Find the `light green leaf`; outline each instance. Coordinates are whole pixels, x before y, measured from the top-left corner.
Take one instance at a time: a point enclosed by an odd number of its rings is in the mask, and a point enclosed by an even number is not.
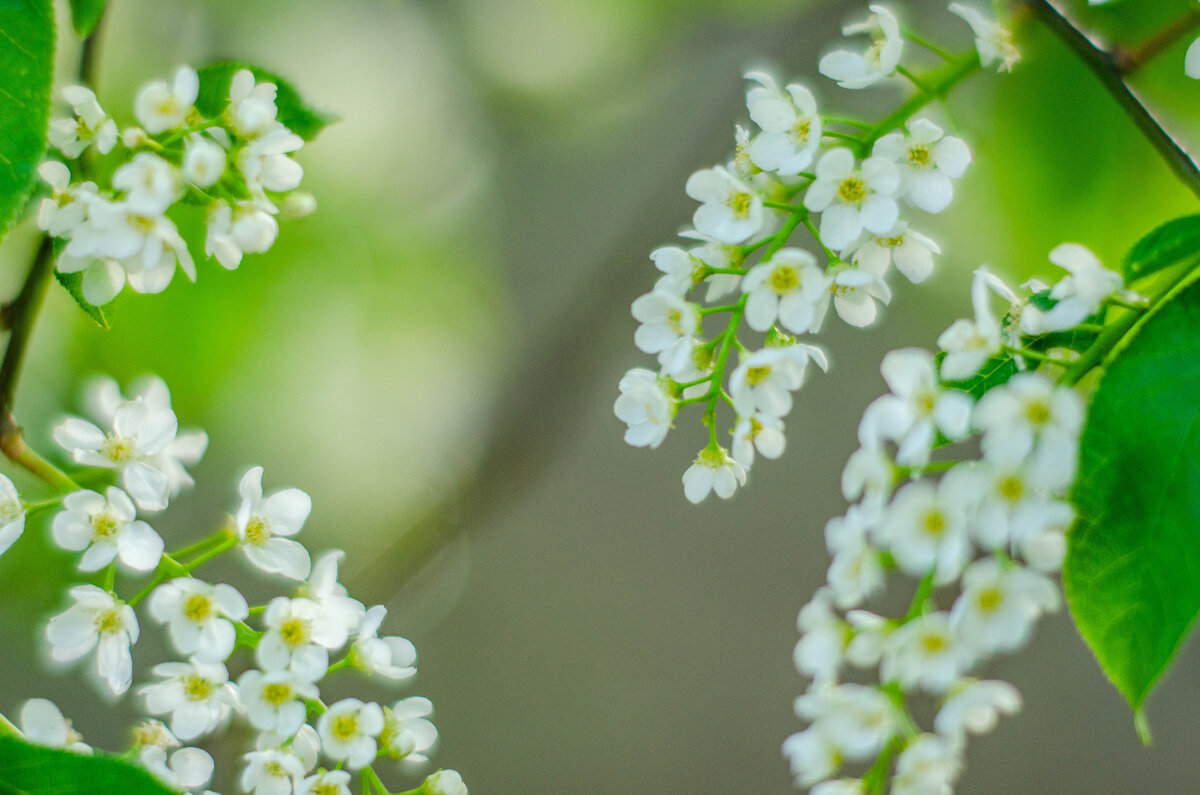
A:
[[[1081,443],[1080,470],[1072,497],[1078,518],[1068,537],[1068,550],[1063,572],[1064,587],[1075,623],[1109,677],[1137,711],[1169,665],[1200,611],[1200,287],[1189,288],[1150,318],[1122,354],[1109,366],[1092,401]]]
[[[202,68],[198,71],[200,86],[196,106],[199,111],[209,118],[216,118],[229,104],[229,88],[234,74],[241,69],[249,69],[259,82],[269,81],[277,86],[276,104],[279,121],[307,142],[313,140],[323,128],[339,120],[338,116],[320,111],[307,104],[293,86],[275,73],[247,63],[231,61],[225,61]]]
[[[54,68],[55,27],[52,0],[6,0],[0,3],[0,238],[5,233],[14,218],[24,205],[36,177],[36,171],[45,150]]]
[[[1134,244],[1126,256],[1123,266],[1124,279],[1129,282],[1160,270],[1192,256],[1200,255],[1200,215],[1189,215],[1172,220],[1158,227]]]
[[[70,0],[72,24],[76,34],[82,37],[87,37],[92,33],[104,12],[106,0]]]
[[[91,304],[84,298],[82,291],[83,272],[63,273],[55,269],[55,277],[85,313],[104,330],[111,330],[112,303],[100,308]]]
[[[22,795],[94,795],[98,793],[120,793],[124,795],[168,795],[174,791],[165,787],[143,769],[110,755],[83,756],[62,750],[45,748],[29,744],[13,735],[0,736],[0,793],[18,793]]]

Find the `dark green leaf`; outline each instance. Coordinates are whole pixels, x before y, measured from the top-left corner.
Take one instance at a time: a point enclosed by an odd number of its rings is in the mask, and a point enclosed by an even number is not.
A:
[[[80,307],[104,330],[110,330],[111,307],[111,303],[103,307],[97,307],[87,302],[83,295],[82,290],[83,272],[63,273],[55,269],[55,275],[60,284],[64,287]]]
[[[106,0],[70,0],[70,4],[73,28],[79,36],[86,37],[92,33],[104,12]]]
[[[161,784],[143,769],[109,755],[84,756],[65,751],[31,745],[12,735],[0,736],[0,793],[19,793],[31,795],[94,795],[98,793],[119,793],[123,795],[169,795],[172,791]]]
[[[992,358],[984,364],[979,373],[970,378],[959,381],[945,381],[946,386],[966,392],[977,400],[988,390],[1005,382],[1018,372],[1016,364],[1011,356],[1001,355]],[[939,352],[935,358],[939,369],[942,361],[945,357],[945,352]]]
[[[6,0],[0,3],[0,237],[27,200],[36,176],[36,169],[45,151],[54,65],[55,27],[52,0]]]
[[[1126,256],[1123,266],[1124,279],[1128,282],[1155,272],[1200,253],[1200,215],[1191,215],[1172,220],[1158,227],[1134,244]]]
[[[1078,518],[1069,536],[1063,580],[1074,621],[1108,676],[1137,711],[1168,666],[1200,611],[1200,288],[1199,284],[1183,292],[1152,317],[1105,373],[1091,404],[1081,443],[1080,471],[1072,497]]]
[[[305,103],[293,86],[277,74],[253,65],[241,62],[225,61],[199,69],[199,94],[195,104],[198,110],[208,118],[216,118],[229,105],[229,88],[234,74],[241,69],[249,69],[259,82],[270,81],[277,86],[276,104],[279,121],[307,142],[313,140],[323,128],[340,119],[335,115],[320,111]]]
[[[1024,340],[1023,345],[1030,350],[1043,353],[1055,348],[1064,348],[1079,352],[1085,351],[1097,339],[1097,332],[1072,329],[1068,330],[1051,332]],[[1030,304],[1041,311],[1048,311],[1058,304],[1058,300],[1051,297],[1051,289],[1046,289],[1030,295]],[[1086,322],[1103,325],[1103,307],[1097,314],[1087,318]],[[1005,323],[1010,321],[1006,316]]]

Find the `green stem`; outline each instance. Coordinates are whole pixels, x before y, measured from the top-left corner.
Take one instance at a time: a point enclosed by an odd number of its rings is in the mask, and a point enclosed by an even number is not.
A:
[[[1066,360],[1057,358],[1042,353],[1019,347],[1004,346],[1004,351],[1013,355],[1031,359],[1037,361],[1067,368],[1071,366],[1073,362]]]
[[[902,623],[906,623],[918,617],[923,611],[925,606],[931,595],[933,590],[935,570],[931,570],[921,579],[915,592],[909,608]]]
[[[860,139],[859,135],[827,130],[822,132],[822,136],[845,140],[856,144],[860,143]]]
[[[956,56],[945,49],[933,43],[910,30],[902,30],[902,36],[906,39],[923,48],[932,52],[947,61],[952,61]]]
[[[206,538],[170,553],[170,557],[177,558],[186,557],[201,551],[215,544],[220,542],[228,537],[225,531],[221,530]]]
[[[816,227],[809,216],[805,215],[803,222],[804,225],[824,252],[830,264],[841,262],[840,256],[835,252],[830,249],[824,244]]]
[[[884,748],[875,761],[862,778],[864,792],[868,795],[881,795],[885,792],[892,761],[903,745],[903,740],[894,737]]]
[[[856,128],[862,130],[867,130],[871,128],[871,124],[854,119],[836,116],[824,115],[822,120],[827,124],[837,124]]]
[[[979,69],[980,65],[977,52],[973,50],[953,59],[940,70],[926,77],[928,89],[921,93],[916,94],[875,125],[869,129],[860,149],[860,154],[865,155],[878,138],[896,129],[912,116],[931,102],[945,96],[953,87]]]
[[[927,94],[931,92],[929,88],[923,80],[919,78],[909,70],[903,66],[897,65],[896,72],[907,79],[920,91]]]
[[[165,555],[158,567],[158,572],[152,581],[127,602],[132,607],[137,605],[161,583],[169,580],[188,575],[202,564],[236,546],[240,540],[235,537],[226,537],[220,544],[186,564],[178,564],[170,555]],[[169,567],[174,570],[169,572],[164,569]]]
[[[770,201],[764,201],[763,204],[766,207],[791,213],[800,211],[804,209],[802,206],[793,205],[786,203]]]

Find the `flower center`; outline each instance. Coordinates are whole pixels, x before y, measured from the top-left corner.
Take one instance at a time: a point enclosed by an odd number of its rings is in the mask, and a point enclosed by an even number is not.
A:
[[[5,501],[0,503],[0,524],[7,524],[15,521],[23,515],[24,511],[19,501]]]
[[[797,120],[793,126],[791,132],[792,137],[797,145],[803,145],[808,142],[811,132],[811,119],[806,117]]]
[[[1016,475],[1008,475],[999,482],[998,487],[999,494],[1005,499],[1009,501],[1015,501],[1020,499],[1024,491],[1024,485],[1021,479]]]
[[[133,457],[134,451],[133,445],[131,441],[112,433],[107,436],[104,444],[101,453],[113,463],[119,465],[127,462]]]
[[[936,396],[932,391],[922,390],[914,394],[914,403],[919,412],[923,417],[932,414],[936,405]]]
[[[1035,425],[1045,425],[1051,418],[1051,412],[1049,407],[1042,401],[1033,401],[1026,405],[1026,413],[1030,422]]]
[[[1000,606],[1003,600],[1003,594],[997,587],[990,587],[982,590],[976,597],[976,602],[979,609],[984,612],[993,612]]]
[[[271,534],[266,523],[261,517],[254,515],[248,521],[245,531],[245,537],[251,543],[257,546],[264,546],[271,536]]]
[[[338,716],[332,721],[331,730],[333,737],[343,742],[347,742],[357,736],[359,731],[357,714],[353,713],[346,713]]]
[[[934,509],[926,513],[923,520],[923,524],[924,528],[929,535],[935,536],[939,536],[947,529],[947,523],[945,517],[941,511]]]
[[[207,596],[203,594],[192,594],[185,602],[183,608],[183,613],[185,617],[194,622],[199,623],[204,622],[213,615],[213,607],[211,599]]]
[[[322,781],[316,784],[310,791],[313,795],[340,795],[342,791],[336,783]]]
[[[749,214],[752,199],[750,193],[740,192],[731,192],[726,199],[726,204],[737,218],[746,218]]]
[[[746,380],[748,385],[753,386],[759,385],[767,381],[771,372],[771,367],[767,366],[751,367],[747,371]]]
[[[886,43],[886,39],[877,39],[872,43],[864,53],[864,58],[877,69],[881,66],[881,53]]]
[[[95,625],[97,630],[100,635],[113,635],[124,630],[124,622],[119,608],[113,608],[101,611],[95,616]]]
[[[308,642],[310,635],[310,628],[306,620],[299,618],[291,618],[283,623],[279,630],[282,638],[287,645],[293,649]]]
[[[838,187],[837,193],[839,198],[846,204],[857,204],[864,200],[867,192],[865,183],[860,177],[852,176],[842,180]]]
[[[876,242],[879,246],[887,248],[894,248],[903,244],[904,240],[904,236],[895,236],[897,237],[881,238],[877,238]]]
[[[772,290],[778,294],[783,295],[788,294],[796,290],[800,283],[800,277],[796,268],[789,265],[779,265],[772,270],[770,278],[770,285]]]
[[[201,676],[196,674],[189,674],[183,678],[184,693],[190,701],[203,701],[209,698],[213,690],[213,686],[212,682]]]
[[[916,168],[925,169],[929,168],[933,165],[932,158],[932,154],[929,146],[925,144],[914,144],[907,149],[907,159],[910,165]]]
[[[920,642],[920,646],[924,652],[931,655],[936,654],[945,650],[948,644],[946,639],[943,635],[937,634],[928,634],[921,637]]]
[[[116,535],[121,526],[120,520],[110,511],[107,510],[92,516],[90,523],[92,527],[96,538],[101,539],[106,539]]]
[[[672,332],[683,335],[682,318],[682,312],[678,309],[672,308],[667,311],[666,315],[667,323]]]
[[[279,706],[291,700],[292,693],[292,689],[288,683],[272,683],[265,686],[262,693],[263,700],[274,706]]]

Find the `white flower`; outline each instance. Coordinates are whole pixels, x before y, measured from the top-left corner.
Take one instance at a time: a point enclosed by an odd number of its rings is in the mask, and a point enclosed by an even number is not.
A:
[[[1200,79],[1200,37],[1192,42],[1185,55],[1185,74],[1189,77],[1195,79]]]
[[[205,662],[221,662],[230,656],[236,644],[236,632],[232,622],[244,620],[248,614],[248,607],[245,599],[234,587],[226,584],[212,585],[197,579],[186,577],[172,580],[158,587],[151,595],[148,605],[150,616],[160,624],[166,624],[172,644],[177,652]]]
[[[25,522],[25,509],[15,486],[7,476],[0,475],[0,554],[4,553],[20,538],[23,533]]]
[[[656,448],[660,446],[669,431],[676,409],[676,400],[671,393],[667,382],[651,371],[640,368],[628,370],[619,383],[620,394],[614,404],[614,414],[629,426],[624,436],[625,442],[633,446]]]
[[[933,254],[940,254],[941,250],[935,242],[924,235],[908,227],[907,222],[899,221],[894,227],[882,236],[869,236],[843,256],[857,267],[883,278],[893,262],[898,270],[912,283],[921,283],[931,274],[934,266]]]
[[[914,577],[921,577],[932,570],[936,571],[934,583],[943,584],[951,581],[960,574],[969,557],[971,547],[967,534],[967,515],[964,502],[968,498],[956,488],[957,483],[944,477],[936,486],[924,480],[909,483],[900,490],[886,512],[878,529],[879,541],[890,549],[900,570]]]
[[[175,72],[170,85],[164,80],[154,80],[143,85],[135,97],[134,112],[139,123],[149,134],[157,134],[167,130],[182,127],[186,122],[198,95],[199,81],[195,70],[187,66],[179,66]]]
[[[719,165],[713,168],[697,171],[689,177],[685,187],[688,196],[702,203],[693,215],[693,223],[697,230],[723,243],[741,243],[762,229],[765,217],[762,199],[752,188]]]
[[[278,235],[278,223],[274,217],[275,207],[263,199],[236,201],[233,205],[223,202],[214,205],[208,218],[204,253],[215,258],[226,269],[232,270],[238,267],[245,253],[264,253],[272,247]]]
[[[942,128],[927,119],[920,118],[908,121],[908,134],[893,132],[881,137],[873,146],[873,155],[886,158],[900,165],[901,192],[914,206],[931,213],[939,213],[949,205],[953,196],[952,180],[960,178],[971,161],[971,154],[964,141],[955,137],[945,137]]]
[[[838,780],[825,781],[818,784],[811,789],[810,795],[864,795],[864,786],[862,781],[857,779],[840,779]]]
[[[246,472],[239,484],[241,503],[235,518],[236,529],[247,559],[261,570],[270,573],[278,573],[295,580],[305,580],[310,573],[311,563],[308,551],[299,543],[288,538],[300,531],[311,510],[311,498],[304,492],[295,488],[279,490],[264,499],[261,485],[263,468],[257,465]]]
[[[427,778],[423,785],[429,795],[468,795],[468,790],[461,776],[457,771],[450,769],[438,770]]]
[[[827,297],[829,280],[818,266],[815,257],[807,251],[795,248],[785,248],[777,252],[769,259],[751,268],[742,281],[742,290],[749,295],[745,310],[746,324],[757,331],[767,331],[776,321],[789,330],[797,334],[817,330],[823,319],[822,300]]]
[[[236,701],[236,691],[228,681],[228,671],[221,662],[201,662],[194,659],[189,662],[167,662],[156,665],[152,670],[155,676],[161,677],[163,681],[144,686],[138,693],[145,697],[146,712],[153,715],[171,714],[169,722],[170,729],[181,740],[189,740],[211,732],[227,719]]]
[[[894,73],[900,60],[903,44],[898,22],[888,9],[879,5],[871,5],[872,16],[863,22],[845,26],[842,31],[846,36],[864,33],[872,35],[872,42],[864,52],[858,53],[841,50],[824,55],[819,64],[819,71],[845,88],[854,89],[864,88]]]
[[[1066,470],[1060,482],[1072,480],[1084,414],[1082,399],[1073,389],[1057,386],[1053,380],[1038,372],[1016,373],[1005,383],[988,391],[980,400],[973,417],[974,426],[983,431],[982,449],[985,459],[1002,466],[1017,466],[1036,453],[1038,471],[1053,479],[1056,474]]]
[[[1019,543],[1048,531],[1062,530],[1072,520],[1073,514],[1064,515],[1063,503],[1051,497],[1047,490],[1056,487],[1064,490],[1070,483],[1074,472],[1037,471],[1028,466],[999,466],[984,462],[976,466],[961,465],[954,470],[958,487],[964,494],[970,492],[975,502],[975,519],[972,525],[972,534],[983,549],[1004,548],[1011,543]]]
[[[697,504],[704,500],[710,492],[715,492],[721,499],[727,499],[732,496],[738,485],[745,485],[746,475],[744,468],[730,457],[727,451],[722,447],[709,446],[701,450],[694,462],[684,474],[682,479],[684,487],[685,495],[690,502]]]
[[[384,716],[381,706],[372,702],[365,703],[357,699],[347,698],[332,704],[320,717],[317,728],[325,754],[333,760],[345,760],[348,769],[358,769],[370,764],[376,757],[378,736],[384,728]]]
[[[891,290],[879,276],[869,271],[850,268],[836,272],[827,293],[823,298],[817,315],[823,318],[831,296],[835,310],[841,319],[854,327],[866,327],[876,320],[878,309],[875,301],[888,304],[891,298]]]
[[[291,795],[304,777],[306,770],[304,762],[296,754],[284,749],[268,749],[248,753],[243,757],[247,763],[240,779],[242,789],[255,795]]]
[[[54,120],[49,124],[48,135],[49,143],[60,150],[67,158],[77,158],[93,143],[100,154],[106,154],[112,150],[118,137],[116,122],[104,112],[92,91],[84,86],[70,85],[62,88],[62,96],[73,108],[75,118]]]
[[[97,196],[97,188],[94,182],[86,182],[75,186],[70,185],[71,175],[67,167],[59,161],[49,160],[39,166],[38,173],[42,180],[50,186],[52,195],[42,200],[39,206],[37,218],[38,227],[54,237],[69,237],[74,229],[85,222],[88,203]]]
[[[999,60],[998,71],[1011,71],[1012,67],[1020,60],[1020,54],[1013,43],[1011,33],[989,18],[975,8],[952,2],[949,6],[949,11],[957,15],[969,24],[975,36],[975,44],[981,64],[985,68]],[[1092,4],[1098,4],[1102,0],[1088,0]]]
[[[934,719],[934,727],[939,734],[955,738],[963,738],[966,733],[983,734],[990,732],[996,724],[1000,714],[1012,715],[1020,710],[1022,703],[1020,693],[1010,683],[994,680],[966,680],[953,688]]]
[[[846,648],[845,659],[851,664],[861,668],[870,668],[879,664],[887,638],[892,630],[891,622],[879,615],[863,610],[851,610],[845,615],[854,633]]]
[[[438,734],[436,728],[428,719],[434,707],[428,699],[420,697],[410,697],[398,701],[390,708],[384,708],[384,727],[378,736],[380,754],[398,759],[408,759],[415,762],[423,761],[427,758],[425,753],[435,744]]]
[[[824,351],[814,346],[798,343],[783,347],[767,347],[743,357],[730,377],[730,394],[738,414],[748,415],[758,410],[773,417],[782,417],[790,412],[793,402],[791,393],[802,386],[809,360],[814,361],[825,371],[829,366]]]
[[[323,770],[316,774],[308,777],[296,785],[295,795],[351,795],[350,783],[351,775],[348,771],[340,770],[327,771]]]
[[[304,724],[307,712],[305,700],[317,699],[320,693],[313,681],[286,669],[266,672],[251,669],[242,674],[238,681],[238,689],[241,705],[250,723],[261,731],[273,731],[285,736],[292,736]]]
[[[672,293],[655,290],[636,299],[632,305],[632,315],[640,324],[635,334],[635,343],[639,349],[647,353],[658,354],[658,359],[665,373],[674,377],[680,377],[692,364],[695,335],[699,329],[700,317],[698,306],[685,301]]]
[[[220,180],[225,171],[227,158],[224,148],[214,140],[198,133],[188,136],[185,146],[181,167],[184,175],[188,181],[201,188],[208,188]]]
[[[277,114],[276,100],[277,88],[275,84],[270,82],[256,83],[255,77],[249,70],[243,69],[235,73],[230,82],[230,103],[226,112],[233,128],[240,136],[254,137],[271,129],[274,125]]]
[[[27,741],[34,744],[51,748],[64,748],[74,753],[88,755],[92,754],[92,748],[82,742],[82,738],[53,702],[42,698],[33,698],[24,702],[19,714],[19,724],[21,733]]]
[[[884,682],[896,682],[907,691],[917,687],[931,693],[944,693],[973,663],[972,656],[953,633],[948,613],[937,612],[918,616],[896,629],[887,639],[881,664],[881,677]]]
[[[303,677],[315,682],[323,676],[328,666],[328,652],[342,647],[348,639],[348,630],[339,616],[324,609],[315,601],[305,598],[274,597],[269,604],[263,616],[265,631],[256,650],[256,659],[263,670],[270,671],[288,668]]]
[[[993,558],[986,558],[971,564],[964,573],[962,580],[963,591],[951,609],[951,620],[962,641],[975,653],[981,656],[1018,649],[1028,641],[1034,624],[1043,612],[1056,612],[1060,604],[1058,592],[1054,584],[1042,574],[1016,565],[1006,565]]]
[[[1050,290],[1050,297],[1058,302],[1051,308],[1044,311],[1035,306],[1028,306],[1021,316],[1021,331],[1032,335],[1071,329],[1098,312],[1105,299],[1121,289],[1123,282],[1121,275],[1104,267],[1096,255],[1084,246],[1074,243],[1062,243],[1049,253],[1050,262],[1070,272],[1069,276],[1064,277]]]
[[[894,227],[898,219],[899,208],[893,195],[899,187],[900,175],[894,163],[883,157],[869,157],[857,168],[853,152],[844,146],[827,150],[818,161],[815,170],[816,178],[805,194],[804,205],[809,211],[822,212],[820,230],[821,243],[832,249],[842,250],[858,238],[864,228],[876,234],[885,234]]]
[[[822,587],[817,590],[810,601],[800,610],[797,619],[797,627],[801,635],[793,651],[793,662],[798,672],[811,678],[816,682],[835,682],[850,634],[850,628],[833,610],[834,593],[831,588]]]
[[[899,725],[899,714],[896,706],[888,696],[876,688],[858,684],[847,683],[827,686],[817,685],[796,700],[795,708],[798,716],[812,721],[814,727],[849,761],[860,761],[876,756],[885,744],[895,733]]]
[[[300,149],[304,140],[281,125],[276,124],[265,133],[240,150],[237,157],[237,166],[252,193],[258,197],[263,191],[286,192],[298,188],[303,176],[302,166],[287,155]]]
[[[55,661],[68,662],[80,658],[96,648],[96,670],[101,679],[105,681],[114,694],[124,693],[130,686],[132,679],[132,660],[129,646],[137,641],[139,634],[138,624],[133,609],[107,592],[93,585],[80,585],[70,589],[69,594],[75,603],[63,613],[51,618],[46,628],[46,635],[51,645],[51,656]]]
[[[650,257],[656,268],[664,274],[655,284],[654,291],[672,294],[683,298],[697,280],[699,263],[686,251],[676,246],[665,246],[652,251]]]
[[[941,365],[941,377],[947,380],[960,380],[968,378],[979,372],[986,362],[1001,350],[1003,343],[1000,326],[991,307],[990,290],[1009,300],[1012,305],[1018,303],[1016,295],[1000,280],[982,267],[975,271],[971,291],[975,320],[959,319],[938,337],[938,346],[947,353]]]
[[[951,795],[953,784],[962,770],[961,745],[933,734],[922,734],[910,743],[901,753],[896,763],[896,769],[890,792],[894,795]]]
[[[751,144],[748,151],[749,159],[759,168],[786,176],[797,175],[811,164],[821,140],[822,122],[815,99],[808,89],[798,84],[789,84],[784,94],[769,74],[756,71],[745,74],[746,79],[759,83],[747,93],[747,107],[751,118],[763,131]]]
[[[168,759],[166,748],[156,745],[151,745],[142,748],[139,754],[139,762],[158,779],[172,788],[189,790],[201,787],[208,783],[211,779],[214,768],[213,758],[205,751],[198,748],[182,748],[171,753]]]
[[[52,525],[52,537],[61,548],[73,551],[87,550],[78,564],[80,571],[93,572],[106,566],[118,557],[123,564],[136,571],[145,572],[153,570],[160,561],[164,546],[162,539],[146,522],[135,519],[136,513],[135,506],[126,493],[111,485],[104,496],[89,490],[73,492],[65,497],[62,504],[64,509],[55,516]]]
[[[387,611],[385,606],[376,605],[367,610],[353,647],[354,658],[357,665],[367,671],[389,679],[398,680],[407,679],[415,674],[416,650],[413,644],[405,638],[396,636],[378,637],[377,633]]]
[[[77,418],[69,418],[54,429],[55,442],[71,453],[76,462],[86,465],[120,470],[123,488],[143,510],[160,510],[167,507],[170,483],[167,475],[154,466],[154,457],[163,452],[175,438],[178,426],[174,412],[167,408],[150,406],[145,400],[139,398],[122,404],[114,412],[111,432],[106,433],[93,424]]]
[[[862,499],[864,506],[870,510],[879,510],[891,494],[894,474],[894,465],[882,449],[870,445],[859,449],[849,457],[841,478],[841,485],[843,496],[850,501]]]
[[[687,252],[703,265],[713,269],[729,269],[740,268],[743,260],[739,247],[722,242],[694,230],[681,231],[680,236],[702,241],[703,245],[690,248]],[[740,274],[712,273],[705,278],[708,288],[705,295],[705,300],[711,303],[737,289],[741,279]]]
[[[923,349],[908,348],[890,351],[882,361],[880,370],[893,393],[876,399],[865,411],[859,429],[859,439],[864,446],[876,445],[886,439],[898,443],[897,463],[919,466],[927,464],[938,430],[952,441],[962,438],[968,431],[972,408],[971,398],[964,392],[943,388],[939,382],[933,356]]]
[[[835,517],[827,522],[824,533],[827,548],[832,558],[827,574],[827,581],[835,596],[838,607],[846,609],[859,605],[872,595],[882,590],[885,582],[885,574],[880,553],[868,543],[868,532],[870,528],[868,510],[859,505],[851,505],[844,516]]]
[[[129,161],[117,168],[112,177],[112,187],[125,192],[125,201],[132,211],[148,216],[161,215],[181,194],[180,174],[175,167],[159,156],[148,152],[139,152]]]
[[[815,725],[803,731],[792,734],[784,742],[782,748],[783,753],[788,760],[790,769],[797,786],[808,787],[833,775],[841,764],[841,753],[831,739]]]
[[[785,445],[784,422],[778,417],[758,410],[747,415],[739,415],[733,433],[731,452],[733,459],[746,470],[752,466],[756,450],[766,458],[777,459],[782,455]]]
[[[363,622],[366,608],[360,601],[349,597],[346,588],[338,582],[338,566],[345,554],[342,550],[333,549],[324,552],[312,567],[312,571],[307,583],[301,586],[297,595],[305,597],[316,603],[331,622],[338,624],[348,635],[357,632]]]

